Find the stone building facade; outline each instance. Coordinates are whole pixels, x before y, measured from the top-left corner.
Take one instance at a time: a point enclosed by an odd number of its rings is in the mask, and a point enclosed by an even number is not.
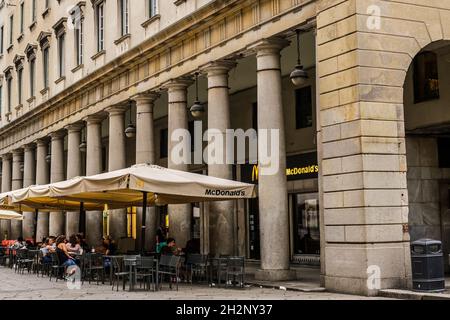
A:
[[[173,206],[153,209],[148,214],[147,239],[154,239],[154,232],[168,211],[169,231],[181,246],[192,237],[201,238],[202,253],[237,254],[260,260],[259,278],[286,279],[294,277],[290,263],[320,263],[321,282],[328,290],[373,295],[381,288],[410,286],[411,270],[409,250],[410,240],[427,237],[442,239],[447,252],[449,174],[445,159],[446,132],[450,118],[448,110],[449,75],[450,4],[435,0],[224,0],[145,1],[128,0],[55,1],[9,0],[0,3],[1,69],[0,153],[2,158],[2,192],[121,168],[144,162],[226,178],[258,183],[258,200]],[[203,129],[280,129],[280,169],[276,175],[255,177],[255,167],[249,163],[214,165],[181,165],[172,159],[172,133],[179,128],[192,129],[194,119],[188,110],[197,97],[207,108],[202,118]],[[77,212],[24,213],[24,222],[1,222],[1,234],[11,238],[21,235],[28,238],[85,231],[92,244],[108,231],[115,239],[139,237],[139,210],[126,211],[111,211],[105,228],[103,212],[88,212],[83,221]],[[297,59],[296,30],[300,30],[300,50],[302,62],[310,78],[301,86],[294,86],[289,78]],[[125,130],[130,122],[136,127],[135,137],[127,138]],[[318,168],[318,172],[301,173],[304,167]]]

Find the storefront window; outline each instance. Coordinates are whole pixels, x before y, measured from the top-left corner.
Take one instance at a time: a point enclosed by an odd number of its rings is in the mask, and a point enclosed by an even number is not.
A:
[[[295,211],[294,222],[294,254],[312,254],[316,255],[320,254],[320,240],[319,217],[319,205],[318,203],[317,196],[298,194],[294,196]]]

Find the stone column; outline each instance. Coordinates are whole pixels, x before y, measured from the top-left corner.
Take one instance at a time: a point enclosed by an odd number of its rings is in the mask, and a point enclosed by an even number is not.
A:
[[[227,60],[209,63],[203,69],[208,78],[208,138],[210,141],[220,137],[221,141],[226,141],[226,130],[230,128],[230,109],[228,75],[229,71],[236,66],[235,62]],[[234,205],[233,201],[223,201],[219,202],[211,202],[209,206],[209,226],[210,252],[214,255],[233,255],[234,235],[234,221],[233,217]],[[208,175],[215,177],[226,179],[232,179],[232,166],[226,163],[226,145],[224,142],[222,151],[221,160],[219,164],[208,163]]]
[[[2,193],[6,192],[11,191],[12,181],[12,158],[11,154],[6,154],[2,156]],[[7,220],[1,220],[1,239],[11,239],[11,221]]]
[[[154,108],[154,101],[159,98],[159,94],[153,93],[145,93],[133,97],[136,103],[136,164],[144,163],[155,164],[156,157],[155,152],[153,107]],[[155,246],[157,223],[156,211],[154,207],[147,208],[145,235],[146,250],[152,251]],[[136,240],[137,247],[139,250],[141,245],[142,217],[142,208],[137,208],[137,225]]]
[[[62,131],[58,131],[50,134],[51,140],[51,156],[50,179],[51,183],[62,181],[65,179],[64,166],[64,139],[65,133]],[[51,212],[49,218],[49,231],[50,235],[55,236],[64,234],[65,228],[65,214],[62,212]]]
[[[293,272],[290,272],[289,229],[288,197],[287,192],[286,161],[284,119],[284,113],[282,101],[282,90],[280,57],[280,52],[289,42],[280,38],[275,38],[270,40],[264,40],[254,46],[257,59],[257,90],[258,112],[258,127],[259,197],[261,256],[261,268],[256,275],[257,279],[280,280],[292,278]],[[265,155],[270,153],[271,146],[268,142],[271,136],[278,133],[278,147],[276,155],[272,155],[273,161],[269,164],[265,164],[262,160]],[[262,130],[267,130],[268,138],[263,140]]]
[[[21,169],[23,162],[23,149],[18,149],[13,151],[12,168],[12,190],[22,189],[23,185],[23,173]],[[11,238],[16,239],[22,235],[22,221],[18,220],[11,220]]]
[[[68,134],[68,142],[67,165],[67,179],[71,179],[76,177],[81,176],[81,154],[80,150],[81,136],[81,131],[83,127],[83,123],[76,123],[70,125],[66,127]],[[66,230],[65,234],[68,236],[79,233],[80,228],[79,222],[80,220],[80,212],[78,211],[66,212]]]
[[[87,143],[86,160],[86,175],[88,176],[102,173],[102,137],[101,124],[104,117],[98,115],[91,115],[84,119],[86,122],[86,139]],[[86,240],[90,246],[95,246],[99,244],[103,234],[103,213],[100,211],[90,211],[86,213]]]
[[[175,155],[171,153],[176,145],[181,143],[177,138],[172,136],[175,130],[180,129],[188,130],[187,97],[187,87],[193,83],[190,79],[180,79],[172,80],[164,85],[168,92],[168,168],[185,171],[189,169],[186,161],[182,159],[185,155]],[[169,236],[175,238],[179,247],[184,247],[191,236],[192,213],[190,204],[182,204],[180,205],[169,205],[168,209],[169,217]],[[191,147],[188,139],[183,139],[184,144],[184,150],[190,151]],[[172,137],[176,140],[172,141]]]
[[[407,28],[401,29],[402,22],[399,15],[407,15],[418,21],[427,15],[422,7],[416,12],[409,7],[391,16],[395,23],[381,24],[381,28],[369,28],[364,24],[356,23],[360,17],[356,12],[336,13],[343,8],[356,8],[353,1],[344,1],[335,9],[325,5],[318,5],[317,32],[317,52],[319,64],[319,107],[322,138],[318,147],[322,155],[319,165],[322,171],[322,191],[324,214],[324,249],[324,281],[326,290],[361,295],[377,295],[380,289],[403,289],[412,286],[411,277],[410,238],[408,230],[409,197],[407,183],[407,164],[403,105],[405,77],[414,56],[433,39],[441,39],[440,31],[424,25],[431,39],[423,41],[421,36]],[[329,33],[329,26],[338,24],[342,27],[339,35]],[[357,41],[345,41],[361,31],[365,35]],[[411,46],[403,42],[406,37],[410,37]],[[337,49],[345,42],[345,51]],[[415,188],[410,194],[416,196]],[[445,19],[447,26],[450,19]]]
[[[36,141],[37,146],[36,153],[36,185],[44,185],[49,183],[49,165],[46,160],[48,153],[48,141],[45,139],[40,139]],[[45,237],[49,236],[49,212],[38,212],[37,222],[36,237],[36,241],[39,242]]]
[[[36,169],[35,152],[35,148],[34,144],[29,144],[24,146],[24,158],[23,187],[25,188],[35,184],[36,182]],[[35,239],[35,212],[23,212],[24,219],[22,225],[22,232],[24,239]]]
[[[107,108],[106,110],[109,114],[109,166],[108,170],[113,171],[125,168],[126,166],[126,137],[124,132],[125,130],[125,112],[127,109],[128,104],[124,105],[118,105]],[[127,237],[127,219],[126,210],[120,209],[122,210],[111,210],[109,219],[110,223],[110,235],[117,241],[123,237]]]

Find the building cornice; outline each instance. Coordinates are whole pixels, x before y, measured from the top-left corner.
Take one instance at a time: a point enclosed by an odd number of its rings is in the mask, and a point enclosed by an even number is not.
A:
[[[47,129],[63,119],[61,115],[68,117],[74,113],[92,107],[92,111],[102,111],[92,105],[101,102],[118,93],[126,90],[137,83],[145,81],[159,74],[193,59],[202,54],[212,49],[195,47],[196,51],[173,62],[165,56],[169,54],[190,37],[195,40],[219,21],[224,21],[233,17],[239,27],[239,31],[218,43],[214,43],[212,47],[218,47],[235,38],[239,38],[245,33],[251,32],[255,26],[242,26],[243,22],[239,20],[243,10],[254,6],[255,1],[221,0],[208,4],[186,17],[162,30],[104,66],[94,71],[89,75],[68,87],[63,91],[37,106],[20,117],[7,124],[0,129],[0,136],[9,136],[9,131],[19,130],[29,122],[29,126],[41,128],[40,133],[45,136]],[[269,23],[273,19],[279,20],[282,15],[291,14],[299,8],[315,3],[315,0],[309,0],[298,4],[294,4],[287,10],[275,13],[272,17],[262,21],[254,21],[254,25],[261,25]],[[129,78],[138,72],[140,64],[149,63],[150,59],[155,59],[155,70],[131,84]],[[8,149],[20,141],[25,140],[29,133],[37,133],[27,129],[22,130],[20,137],[15,141],[0,139],[0,150]],[[125,78],[125,86],[121,85],[119,90],[114,86],[113,79],[122,82],[121,76]],[[313,17],[315,12],[312,7],[307,13],[308,18]],[[58,110],[71,103],[77,106],[75,111],[72,106],[67,106],[67,110]],[[43,32],[42,38],[47,38],[52,34]],[[96,89],[101,89],[101,93]]]

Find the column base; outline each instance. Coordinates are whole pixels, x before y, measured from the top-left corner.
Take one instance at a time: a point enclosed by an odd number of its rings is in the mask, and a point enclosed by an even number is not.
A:
[[[412,279],[408,277],[404,278],[380,278],[380,287],[375,289],[368,288],[368,278],[352,278],[342,277],[324,276],[325,287],[327,291],[358,295],[369,296],[377,296],[379,291],[383,289],[412,289]]]
[[[295,270],[266,270],[258,269],[255,274],[255,278],[256,280],[269,281],[278,281],[295,280],[296,278],[296,274]]]

